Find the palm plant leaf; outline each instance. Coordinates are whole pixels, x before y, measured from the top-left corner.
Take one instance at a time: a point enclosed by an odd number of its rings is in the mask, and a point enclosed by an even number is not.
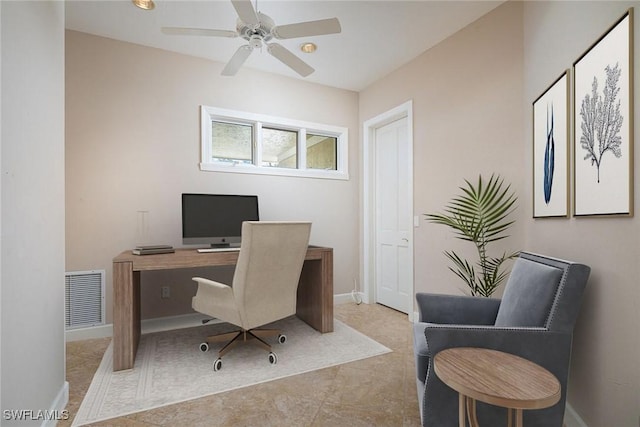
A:
[[[517,198],[511,189],[511,185],[505,185],[503,179],[493,174],[488,181],[484,181],[480,175],[475,185],[465,179],[466,186],[460,187],[461,193],[453,198],[445,207],[442,213],[426,214],[427,220],[433,223],[445,225],[453,229],[456,238],[461,240],[474,242],[480,259],[476,264],[480,270],[475,270],[471,264],[453,252],[444,252],[456,268],[449,267],[453,272],[466,282],[471,289],[472,295],[478,294],[489,296],[506,277],[507,273],[500,270],[505,260],[513,258],[514,254],[497,258],[491,258],[487,256],[486,247],[489,243],[508,237],[507,231],[514,222],[508,218],[516,207]]]

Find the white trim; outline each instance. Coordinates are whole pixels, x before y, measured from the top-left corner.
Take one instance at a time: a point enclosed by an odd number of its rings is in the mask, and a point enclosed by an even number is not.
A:
[[[349,303],[354,302],[354,300],[351,292],[347,293],[341,294],[334,294],[333,301],[334,299],[334,305],[340,305]]]
[[[208,317],[199,313],[190,313],[188,314],[141,320],[141,333],[143,334],[168,330],[178,329],[198,326],[202,325],[202,320]],[[89,339],[113,337],[113,324],[107,324],[100,326],[83,328],[66,331],[66,341],[69,342]]]
[[[374,241],[375,226],[374,209],[375,203],[372,184],[373,176],[373,151],[370,146],[373,142],[375,130],[398,119],[407,118],[407,135],[409,142],[408,153],[409,157],[408,174],[410,178],[408,185],[409,202],[413,213],[413,118],[412,99],[363,123],[363,171],[362,175],[363,187],[363,206],[361,214],[363,221],[363,252],[362,257],[363,273],[364,295],[363,302],[370,303],[375,302],[375,265],[373,245]],[[411,263],[413,268],[414,243],[412,238],[409,246]],[[410,319],[412,316],[413,306],[407,308]]]
[[[141,324],[142,334],[193,327],[203,325],[202,320],[206,319],[210,319],[210,317],[199,313],[191,313],[187,314],[149,319],[142,320]],[[208,323],[210,324],[219,323],[219,319],[214,321]]]
[[[60,419],[64,419],[65,414],[68,418],[70,415],[65,409],[68,403],[69,399],[69,384],[66,380],[62,386],[58,394],[52,403],[51,407],[47,413],[49,415],[58,415],[56,416],[48,417],[52,419],[46,419],[41,423],[41,427],[55,427]]]
[[[289,119],[273,116],[219,108],[201,105],[200,109],[201,131],[201,161],[199,166],[202,171],[206,171],[299,177],[345,180],[349,180],[348,165],[348,128],[336,126]],[[252,165],[238,162],[220,162],[212,161],[211,145],[212,131],[210,124],[213,120],[249,125],[253,126],[253,142]],[[261,157],[261,130],[263,126],[271,126],[281,129],[297,131],[299,135],[297,148],[298,156],[298,164],[296,169],[288,168],[263,167]],[[337,139],[337,159],[336,170],[306,169],[306,133],[329,136]]]
[[[105,338],[113,336],[113,324],[106,324],[104,325],[68,330],[65,333],[65,341],[70,342],[90,339]]]
[[[564,423],[565,427],[588,427],[586,423],[583,421],[579,415],[567,401],[565,408]]]

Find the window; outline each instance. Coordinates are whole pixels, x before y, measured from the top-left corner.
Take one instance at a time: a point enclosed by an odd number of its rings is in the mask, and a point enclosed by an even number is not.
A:
[[[262,127],[262,166],[271,167],[291,168],[296,169],[298,164],[297,159],[297,141],[298,133],[294,131],[268,128]]]
[[[281,118],[201,106],[201,149],[202,157],[200,165],[201,170],[210,171],[263,174],[339,179],[348,179],[347,161],[348,145],[348,129],[340,127],[303,122]]]
[[[332,170],[337,170],[337,147],[338,143],[336,137],[311,134],[306,134],[306,148],[307,168],[311,169]]]
[[[245,124],[228,123],[217,121],[211,121],[212,133],[212,137],[211,141],[212,147],[212,153],[214,153],[216,160],[223,162],[232,162],[251,163],[252,157],[252,127]]]

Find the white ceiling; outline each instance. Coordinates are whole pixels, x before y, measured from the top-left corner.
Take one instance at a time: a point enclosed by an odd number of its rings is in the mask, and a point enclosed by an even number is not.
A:
[[[456,0],[436,1],[365,0],[349,1],[305,0],[258,0],[257,9],[270,17],[279,25],[336,17],[340,20],[343,31],[339,34],[278,41],[314,68],[316,72],[303,79],[312,82],[357,91],[361,90],[461,29],[504,2],[489,0],[463,1]],[[209,59],[226,63],[240,45],[245,43],[244,39],[194,36],[169,36],[161,33],[160,27],[187,27],[235,30],[237,15],[229,0],[155,0],[156,6],[151,12],[136,8],[129,0],[78,1],[66,0],[66,28],[73,30]],[[301,77],[263,50],[252,54],[243,66],[296,78]],[[313,40],[319,47],[314,54],[303,54],[299,49],[300,43]]]

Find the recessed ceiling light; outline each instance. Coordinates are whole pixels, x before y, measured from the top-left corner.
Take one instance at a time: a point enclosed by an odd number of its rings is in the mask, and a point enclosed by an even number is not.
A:
[[[304,43],[300,46],[301,51],[305,53],[312,53],[316,51],[317,47],[318,46],[313,43],[310,42]]]
[[[132,0],[133,4],[139,8],[146,10],[151,10],[155,8],[155,4],[154,4],[153,0]]]

